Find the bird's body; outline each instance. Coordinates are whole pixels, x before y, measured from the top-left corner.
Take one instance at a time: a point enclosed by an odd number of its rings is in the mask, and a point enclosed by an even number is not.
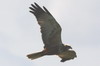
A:
[[[72,47],[68,45],[64,45],[62,42],[61,37],[61,32],[62,30],[60,26],[54,18],[47,9],[43,6],[44,10],[37,4],[35,2],[35,5],[32,4],[32,7],[29,8],[33,11],[29,11],[33,14],[34,14],[37,20],[39,25],[40,25],[42,35],[42,39],[45,46],[44,45],[44,50],[40,52],[34,53],[27,55],[27,57],[31,59],[35,59],[41,57],[45,55],[57,55],[61,58],[62,58],[61,62],[63,62],[67,60],[74,59],[76,56],[76,54],[74,50],[68,50],[73,48]]]

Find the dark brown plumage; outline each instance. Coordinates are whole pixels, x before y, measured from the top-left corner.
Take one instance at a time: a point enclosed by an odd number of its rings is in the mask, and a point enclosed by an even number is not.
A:
[[[73,48],[72,47],[68,45],[64,45],[62,42],[61,37],[61,30],[62,30],[60,26],[48,10],[43,6],[44,10],[36,3],[33,3],[36,5],[31,4],[32,7],[28,7],[32,10],[30,12],[35,15],[35,16],[37,20],[39,25],[40,25],[42,35],[42,39],[45,46],[44,45],[44,50],[40,52],[34,53],[27,55],[27,57],[31,59],[35,59],[41,57],[45,55],[57,55],[61,58],[62,58],[61,62],[63,62],[67,60],[74,59],[76,56],[76,54],[74,50],[69,50]]]

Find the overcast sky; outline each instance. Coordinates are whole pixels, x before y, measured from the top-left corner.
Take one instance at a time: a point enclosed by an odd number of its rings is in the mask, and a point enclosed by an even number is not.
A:
[[[1,0],[0,3],[0,66],[96,66],[100,65],[100,0]],[[34,2],[38,3],[41,6],[45,6],[52,14],[61,26],[63,30],[62,31],[62,40],[64,44],[70,44],[76,52],[78,57],[73,60],[67,61],[65,63],[61,63],[60,61],[61,59],[56,56],[46,56],[32,61],[27,58],[26,55],[31,53],[43,50],[43,43],[41,37],[40,28],[37,22],[35,16],[30,13],[29,12],[29,8],[31,3],[35,3]]]

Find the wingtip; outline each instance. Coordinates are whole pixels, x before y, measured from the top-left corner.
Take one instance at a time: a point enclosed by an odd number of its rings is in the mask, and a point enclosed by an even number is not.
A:
[[[32,9],[32,7],[29,7],[29,9]]]
[[[28,11],[31,13],[35,15],[36,14],[32,11]]]
[[[45,9],[45,6],[42,7]]]
[[[32,3],[31,6],[34,6]]]
[[[38,7],[41,8],[37,3],[33,3]]]
[[[33,3],[36,4],[36,2]]]

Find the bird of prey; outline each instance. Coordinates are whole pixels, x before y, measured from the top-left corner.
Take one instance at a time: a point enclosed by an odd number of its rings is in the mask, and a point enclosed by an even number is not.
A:
[[[64,45],[62,42],[61,37],[61,31],[62,31],[61,27],[57,22],[55,19],[47,9],[43,6],[43,10],[37,3],[33,3],[35,4],[31,4],[31,7],[28,7],[32,10],[30,12],[36,17],[37,21],[40,26],[41,31],[42,35],[42,39],[44,44],[44,49],[42,51],[30,54],[27,55],[28,58],[32,60],[39,58],[46,55],[56,55],[60,57],[61,58],[61,62],[64,62],[68,60],[73,59],[78,56],[76,54],[76,53],[73,49],[72,51],[72,47],[68,45]]]

